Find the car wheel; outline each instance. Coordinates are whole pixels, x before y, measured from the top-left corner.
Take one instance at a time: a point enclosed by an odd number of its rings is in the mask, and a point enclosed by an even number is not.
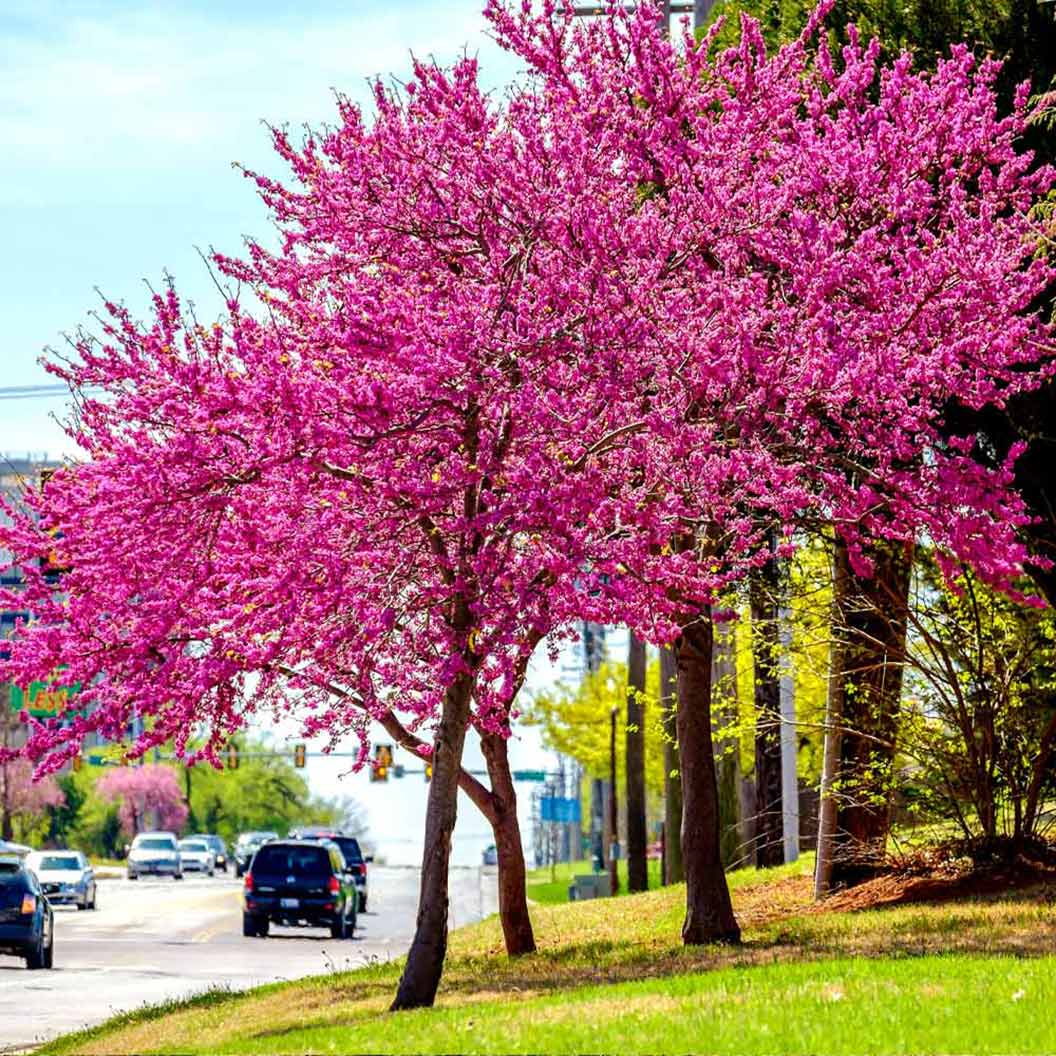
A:
[[[331,923],[331,937],[337,940],[342,940],[348,938],[348,923],[346,918],[342,915]]]
[[[87,897],[86,895],[83,901],[76,903],[76,909],[79,911],[85,911],[88,907]]]
[[[44,952],[43,967],[49,970],[53,968],[54,952],[54,939],[53,933]]]
[[[178,872],[173,874],[174,880],[183,880],[183,872]]]
[[[359,901],[359,912],[365,913],[367,908],[367,898],[366,894],[361,894]]]
[[[40,940],[37,945],[29,950],[26,955],[26,963],[27,969],[34,970],[38,970],[46,967],[45,961],[46,953],[42,935]]]
[[[247,913],[243,913],[243,937],[257,937],[260,933],[260,921],[255,915]]]
[[[93,887],[92,890],[91,898],[87,905],[87,909],[94,911],[96,908],[97,889]]]

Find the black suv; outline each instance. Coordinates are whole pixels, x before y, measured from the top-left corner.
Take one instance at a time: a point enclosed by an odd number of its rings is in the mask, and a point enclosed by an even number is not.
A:
[[[24,958],[28,969],[51,969],[53,962],[53,917],[52,910],[36,878],[17,857],[0,857],[0,952]]]
[[[373,859],[364,855],[356,837],[344,834],[340,831],[321,827],[303,827],[290,831],[290,838],[316,840],[330,840],[338,845],[359,894],[358,912],[366,912],[367,904],[367,863]]]
[[[330,841],[306,842],[294,840],[268,842],[257,850],[244,882],[243,935],[265,937],[271,924],[329,927],[334,939],[351,938],[356,924],[358,895],[338,846]]]

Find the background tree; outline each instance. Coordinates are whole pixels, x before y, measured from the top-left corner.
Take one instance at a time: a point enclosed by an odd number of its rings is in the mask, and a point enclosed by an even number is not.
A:
[[[913,794],[910,802],[917,820],[954,819],[961,838],[961,848],[978,862],[1009,861],[1021,855],[1048,857],[1039,838],[1053,826],[1042,818],[1042,805],[1056,789],[1056,619],[1051,608],[1025,603],[990,590],[968,571],[949,585],[928,555],[920,562],[908,617],[910,629],[906,670],[907,692],[903,752],[910,760],[899,782]]]
[[[156,829],[181,833],[188,818],[188,809],[184,801],[177,774],[171,767],[155,764],[138,766],[122,766],[110,770],[98,781],[97,793],[103,800],[118,804],[118,815],[124,834],[131,837],[142,831]]]

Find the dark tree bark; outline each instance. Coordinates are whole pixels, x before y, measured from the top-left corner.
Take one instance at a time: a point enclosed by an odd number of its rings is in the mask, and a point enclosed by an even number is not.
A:
[[[508,745],[505,738],[496,734],[483,734],[480,740],[491,784],[491,806],[494,814],[489,817],[495,838],[498,861],[498,886],[500,919],[507,952],[511,957],[533,953],[536,949],[533,929],[527,906],[526,870],[516,805],[516,795],[508,757]]]
[[[783,862],[783,824],[779,652],[779,571],[776,557],[772,557],[766,565],[752,571],[750,578],[751,634],[754,669],[755,739],[755,778],[754,857],[757,868],[776,866]],[[772,554],[776,545],[776,536],[772,532],[769,543]]]
[[[391,1011],[432,1006],[441,979],[447,944],[448,912],[448,876],[452,837],[457,815],[457,796],[462,757],[473,687],[473,675],[466,673],[457,678],[445,694],[441,718],[434,741],[432,780],[429,787],[419,904],[415,934]]]
[[[646,668],[646,647],[644,642],[632,633],[629,637],[626,736],[627,853],[628,865],[628,890],[633,893],[648,890],[645,761],[645,738],[642,696],[645,690]]]
[[[681,839],[683,805],[682,786],[677,738],[677,666],[675,656],[671,648],[665,647],[660,652],[661,702],[665,738],[664,747],[665,843],[664,882],[668,884],[683,882],[685,878]]]
[[[875,566],[872,579],[858,578],[850,564],[846,544],[837,536],[834,556],[838,596],[834,600],[838,625],[834,630],[842,645],[835,653],[841,666],[831,674],[842,682],[842,731],[837,789],[837,811],[833,853],[832,883],[836,886],[854,884],[872,876],[883,859],[890,825],[891,770],[897,745],[902,684],[905,659],[908,600],[913,548],[902,543],[876,542],[865,551]]]
[[[711,688],[713,629],[710,610],[705,610],[698,618],[685,626],[676,644],[678,675],[678,714],[677,723],[683,790],[682,846],[687,885],[687,910],[682,932],[685,945],[719,941],[740,942],[740,930],[735,918],[720,854],[720,828],[718,794],[711,728]]]

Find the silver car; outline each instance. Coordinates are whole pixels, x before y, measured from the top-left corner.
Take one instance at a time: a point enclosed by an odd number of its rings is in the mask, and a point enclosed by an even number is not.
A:
[[[129,852],[127,866],[128,880],[135,880],[144,875],[168,875],[178,880],[183,878],[183,873],[178,842],[176,836],[170,832],[148,832],[136,835]]]
[[[212,851],[205,839],[186,838],[179,841],[179,848],[181,867],[184,872],[197,871],[212,875],[215,869],[215,859]]]
[[[34,851],[25,858],[27,866],[35,875],[45,896],[52,905],[73,904],[80,910],[94,910],[96,906],[96,882],[93,869],[83,853],[73,850],[58,850],[54,851]]]

